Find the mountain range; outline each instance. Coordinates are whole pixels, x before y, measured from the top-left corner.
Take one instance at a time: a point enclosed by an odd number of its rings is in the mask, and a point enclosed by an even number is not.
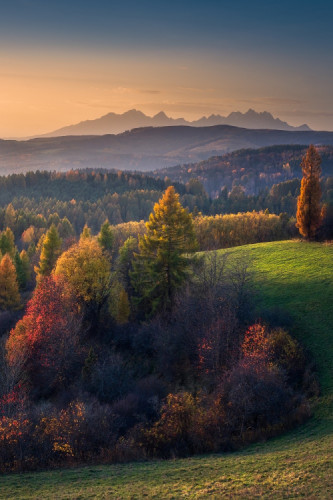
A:
[[[333,132],[301,131],[253,130],[223,125],[208,127],[177,126],[138,128],[117,135],[91,136],[75,136],[31,139],[26,141],[0,140],[0,173],[5,174],[30,170],[67,170],[81,168],[102,168],[122,170],[139,170],[143,171],[159,169],[165,167],[196,162],[237,150],[247,148],[257,149],[265,146],[296,144],[307,146],[312,143],[316,145],[333,145]]]
[[[49,133],[43,135],[42,137],[52,137],[74,135],[94,135],[117,134],[136,128],[145,127],[185,126],[202,127],[221,125],[228,125],[252,129],[262,129],[294,131],[307,131],[312,130],[305,124],[298,127],[294,127],[283,121],[278,118],[274,118],[269,112],[259,112],[249,109],[246,113],[236,112],[232,112],[226,117],[217,114],[213,114],[207,117],[203,117],[194,121],[188,121],[183,118],[176,119],[169,117],[162,111],[151,117],[144,114],[143,112],[133,109],[122,114],[118,114],[111,112],[97,119],[83,121],[77,124],[66,126]]]

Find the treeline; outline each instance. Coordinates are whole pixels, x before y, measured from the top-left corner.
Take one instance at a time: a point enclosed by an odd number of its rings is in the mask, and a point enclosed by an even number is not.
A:
[[[162,191],[167,187],[164,180],[156,179],[143,174],[137,173],[115,172],[115,171],[83,169],[84,170],[71,170],[65,173],[44,171],[28,172],[24,174],[13,174],[6,176],[0,176],[1,203],[8,203],[15,197],[22,197],[33,198],[36,200],[44,198],[55,198],[62,201],[69,201],[73,199],[85,201],[95,201],[107,194],[122,193],[135,190]],[[176,184],[179,192],[183,194],[185,190],[184,186]]]
[[[242,185],[235,186],[229,193],[227,188],[223,188],[218,197],[212,201],[212,213],[235,213],[238,211],[264,210],[268,209],[272,213],[278,214],[285,213],[291,215],[295,214],[296,210],[297,201],[300,191],[301,180],[296,178],[273,185],[269,190],[263,190],[259,195],[247,195]],[[321,180],[322,203],[328,206],[333,206],[333,177],[326,177]]]
[[[95,234],[106,219],[113,225],[120,224],[124,222],[146,220],[162,192],[168,186],[169,181],[156,180],[139,174],[70,171],[66,174],[60,173],[38,172],[0,177],[0,230],[9,227],[13,230],[16,240],[20,238],[25,230],[34,231],[37,235],[54,223],[58,228],[61,237],[78,236],[86,223]],[[268,210],[276,214],[285,213],[294,217],[300,188],[300,180],[292,179],[272,186],[269,190],[265,190],[257,195],[246,194],[243,185],[235,185],[229,192],[226,185],[220,192],[217,198],[209,199],[201,183],[196,179],[190,179],[186,185],[179,184],[175,187],[181,196],[181,202],[195,216],[200,213],[204,215],[229,214],[241,212]],[[327,207],[327,217],[326,228],[332,225],[333,197],[333,177],[322,178],[322,201]],[[331,238],[332,230],[326,237]]]
[[[265,212],[254,212],[208,216],[199,215],[193,219],[193,225],[198,244],[198,251],[214,250],[247,244],[281,240],[293,238],[298,236],[295,217],[288,217],[285,213],[279,216]],[[118,250],[128,237],[138,238],[146,233],[146,225],[144,221],[132,222],[112,226],[112,231],[114,235],[114,245]]]
[[[16,238],[31,226],[40,227],[47,227],[54,223],[58,224],[64,218],[68,219],[75,234],[79,235],[86,223],[94,232],[98,231],[102,223],[107,219],[113,224],[118,224],[124,222],[146,220],[154,205],[170,182],[159,180],[140,174],[119,172],[87,171],[70,171],[66,173],[48,172],[31,172],[0,177],[0,228],[9,226],[8,221],[13,219],[9,214],[13,207],[15,211],[15,227],[11,226]],[[209,213],[210,201],[202,186],[192,182],[187,186],[177,184],[176,189],[180,193],[183,204],[191,211]]]
[[[223,248],[227,248],[236,246],[269,241],[275,241],[297,237],[298,233],[295,224],[295,217],[288,217],[285,213],[278,216],[267,212],[250,212],[226,215],[206,216],[197,217],[194,221],[195,230],[200,250],[209,250]]]
[[[194,228],[200,251],[216,249],[261,242],[295,238],[298,233],[295,223],[295,218],[283,213],[279,215],[271,214],[267,211],[263,212],[253,212],[208,216],[200,214],[193,218]],[[63,250],[79,239],[73,226],[65,216],[62,220],[57,214],[51,214],[47,220],[40,216],[28,218],[31,225],[21,233],[21,224],[20,212],[13,209],[12,205],[9,205],[5,213],[4,224],[5,229],[0,232],[0,253],[4,255],[9,252],[12,257],[18,252],[25,251],[32,261],[36,260],[41,250],[41,246],[46,233],[52,225],[55,226],[62,241]],[[109,225],[112,232],[114,252],[117,252],[129,237],[137,238],[145,233],[146,229],[145,220]],[[84,224],[81,233],[87,226],[92,235],[98,234],[105,221],[105,219],[96,232],[88,224]]]

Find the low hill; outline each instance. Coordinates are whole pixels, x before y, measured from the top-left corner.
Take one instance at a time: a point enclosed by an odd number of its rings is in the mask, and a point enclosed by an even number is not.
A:
[[[245,498],[331,498],[332,492],[333,426],[333,376],[332,372],[333,360],[332,334],[333,314],[333,245],[286,241],[245,246],[227,250],[237,255],[250,254],[254,259],[254,277],[258,298],[258,314],[264,309],[271,312],[286,311],[294,320],[292,332],[305,346],[316,362],[322,390],[322,394],[316,404],[313,418],[305,425],[283,436],[264,443],[255,444],[240,452],[234,453],[209,455],[180,460],[124,464],[108,466],[91,466],[78,469],[2,476],[0,487],[0,498],[132,498],[215,498],[224,497]]]
[[[44,137],[51,137],[73,135],[94,135],[117,134],[134,128],[151,126],[158,127],[180,125],[196,126],[196,127],[220,125],[229,125],[254,129],[297,130],[311,130],[306,124],[299,127],[294,127],[274,117],[269,112],[259,112],[249,109],[246,113],[236,112],[232,112],[226,117],[215,114],[192,121],[188,121],[183,118],[174,119],[168,116],[162,111],[151,117],[135,109],[133,109],[121,114],[111,112],[97,119],[83,121],[77,124],[66,126],[44,135]]]
[[[158,169],[164,167],[204,160],[214,155],[219,155],[245,148],[255,149],[273,145],[308,145],[312,143],[316,145],[333,145],[333,132],[297,131],[286,131],[261,129],[253,130],[223,125],[208,127],[194,127],[182,126],[138,128],[118,135],[90,136],[74,136],[32,139],[27,141],[0,140],[0,173],[5,174],[30,170],[56,170],[61,171],[79,168],[111,168],[123,170],[139,170],[144,171]]]

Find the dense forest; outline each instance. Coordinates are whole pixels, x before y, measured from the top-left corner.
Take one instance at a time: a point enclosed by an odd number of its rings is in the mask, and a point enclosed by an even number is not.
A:
[[[154,205],[171,181],[167,178],[163,180],[136,173],[97,171],[89,170],[64,173],[48,172],[30,172],[26,174],[14,174],[0,178],[0,228],[10,227],[14,233],[15,239],[37,243],[41,235],[54,223],[63,239],[73,236],[78,237],[87,224],[96,235],[106,218],[113,226],[129,222],[147,220]],[[294,178],[275,184],[256,195],[248,194],[240,181],[229,192],[227,186],[223,186],[217,198],[209,197],[200,181],[193,177],[186,184],[176,183],[175,187],[180,196],[181,203],[196,217],[201,215],[216,216],[223,214],[236,214],[240,212],[265,211],[276,215],[285,214],[283,220],[292,218],[296,212],[296,203],[300,188],[300,179]],[[326,207],[326,218],[323,228],[323,236],[328,238],[332,236],[333,177],[322,177],[322,189],[322,200]],[[294,236],[291,230],[285,237]]]
[[[260,322],[253,314],[253,291],[251,287],[251,258],[229,259],[228,254],[219,256],[214,252],[205,257],[194,253],[203,242],[191,215],[181,204],[173,186],[169,186],[156,204],[139,238],[129,237],[117,248],[115,230],[106,220],[95,237],[86,225],[78,240],[74,238],[64,246],[54,222],[40,240],[36,252],[18,252],[11,229],[4,230],[1,235],[0,293],[1,321],[3,332],[0,357],[0,461],[2,470],[18,470],[95,460],[107,461],[179,456],[208,451],[234,449],[247,442],[273,435],[301,422],[311,414],[307,397],[317,393],[317,383],[308,360],[301,347],[288,333],[285,326],[263,313]],[[281,220],[277,215],[247,214],[251,225],[256,218],[259,228]],[[217,234],[223,233],[223,224],[234,226],[234,220],[212,217]],[[239,233],[246,233],[243,216],[238,216]],[[219,246],[218,240],[203,243]],[[204,217],[200,224],[211,224]]]

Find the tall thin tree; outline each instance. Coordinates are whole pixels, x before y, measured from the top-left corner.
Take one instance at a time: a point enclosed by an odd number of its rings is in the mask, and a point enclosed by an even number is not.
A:
[[[322,220],[322,214],[320,201],[321,197],[320,177],[321,171],[321,158],[317,150],[314,145],[310,145],[305,156],[303,157],[301,165],[303,173],[303,177],[301,183],[301,187],[300,194],[297,201],[297,212],[296,217],[297,221],[296,225],[299,229],[300,234],[309,240],[314,240],[318,229],[320,227]]]
[[[53,223],[50,228],[46,234],[42,247],[39,266],[34,268],[39,278],[50,275],[61,252],[61,240],[59,236],[58,231]]]

